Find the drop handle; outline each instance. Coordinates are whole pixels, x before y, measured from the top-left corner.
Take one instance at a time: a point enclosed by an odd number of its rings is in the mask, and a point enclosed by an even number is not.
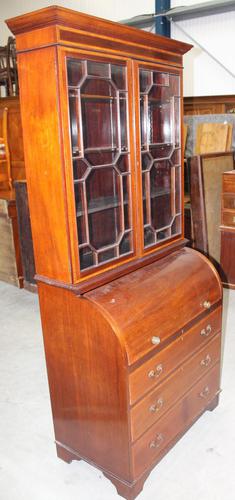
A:
[[[211,358],[209,354],[204,358],[206,359],[201,360],[200,365],[203,366],[208,367],[211,362]]]
[[[164,439],[164,436],[161,434],[157,434],[155,439],[154,440],[150,442],[149,447],[152,448],[156,448],[161,447],[159,446],[163,443]]]
[[[151,378],[156,378],[160,376],[162,374],[163,370],[163,366],[164,365],[161,364],[157,365],[157,366],[155,370],[151,370],[148,374],[148,376],[151,380]]]
[[[200,333],[201,333],[202,336],[209,336],[212,331],[212,328],[210,324],[209,324],[205,327],[207,328],[202,329]]]
[[[152,413],[157,413],[163,406],[164,402],[162,398],[159,398],[156,403],[150,406],[149,411]]]
[[[205,399],[209,396],[210,392],[209,388],[207,385],[200,393],[199,395],[200,397]]]

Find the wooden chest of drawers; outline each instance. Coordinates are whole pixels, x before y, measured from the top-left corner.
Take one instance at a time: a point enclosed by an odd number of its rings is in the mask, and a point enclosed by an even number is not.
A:
[[[235,290],[235,170],[227,172],[223,174],[223,187],[221,205],[222,208],[221,213],[221,265],[222,280],[224,285]]]
[[[154,263],[84,294],[82,298],[71,292],[39,283],[39,291],[52,402],[58,455],[68,461],[81,458],[97,465],[115,485],[119,493],[129,499],[135,498],[152,468],[202,412],[217,405],[220,385],[221,286],[214,268],[209,266],[204,256],[193,250],[185,248]]]

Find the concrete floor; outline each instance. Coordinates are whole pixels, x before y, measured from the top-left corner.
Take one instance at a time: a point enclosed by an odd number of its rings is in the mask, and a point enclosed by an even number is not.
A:
[[[119,498],[113,485],[98,471],[84,462],[73,462],[69,465],[56,458],[44,355],[42,340],[37,296],[0,282],[0,500],[91,500],[114,500]],[[222,382],[222,393],[219,407],[213,412],[206,412],[152,472],[145,484],[144,490],[138,500],[235,500],[235,305],[235,292],[225,291],[224,310],[224,333],[225,343]]]

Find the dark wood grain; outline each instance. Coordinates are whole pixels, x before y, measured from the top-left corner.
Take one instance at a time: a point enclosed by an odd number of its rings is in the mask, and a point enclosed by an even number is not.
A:
[[[30,291],[36,292],[37,290],[36,282],[34,278],[35,274],[35,270],[34,253],[33,247],[31,225],[29,209],[28,203],[27,186],[26,181],[15,181],[14,185],[15,189],[16,198],[17,218],[18,223],[19,237],[21,256],[23,272],[24,282],[24,287]]]

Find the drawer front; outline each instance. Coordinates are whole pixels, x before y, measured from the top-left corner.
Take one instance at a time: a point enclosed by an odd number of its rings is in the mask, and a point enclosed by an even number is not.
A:
[[[224,194],[223,197],[223,208],[226,209],[230,209],[235,210],[235,194]]]
[[[202,349],[194,356],[188,360],[182,365],[169,377],[153,391],[133,407],[131,411],[131,424],[132,440],[135,441],[165,413],[178,400],[194,385],[196,381],[200,378],[220,360],[220,354],[221,336],[220,334],[215,337]]]
[[[154,356],[130,374],[129,382],[130,392],[130,403],[132,404],[162,381],[165,377],[185,360],[189,355],[202,346],[217,333],[221,330],[222,312],[222,308],[220,307],[214,311],[199,322],[189,330],[183,334],[170,344],[163,350]]]
[[[230,226],[235,227],[235,210],[230,212],[223,211],[222,214],[222,224],[226,226]]]
[[[235,193],[235,173],[229,173],[231,174],[226,173],[224,174],[223,175],[223,192],[228,193]]]
[[[213,400],[219,390],[220,367],[219,362],[206,376],[202,378],[180,402],[164,416],[133,445],[132,450],[134,477],[137,478],[146,470],[161,458],[165,449],[170,447],[171,442],[175,440],[178,434],[184,432],[202,411],[208,406],[209,402]]]

